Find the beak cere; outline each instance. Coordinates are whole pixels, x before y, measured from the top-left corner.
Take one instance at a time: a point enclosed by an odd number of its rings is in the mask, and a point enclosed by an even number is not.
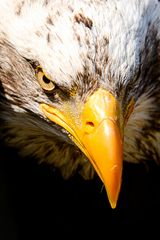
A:
[[[52,121],[58,124],[67,130],[71,134],[71,138],[81,150],[88,158],[98,174],[105,186],[107,192],[108,198],[112,208],[115,208],[117,203],[118,197],[120,191],[122,171],[122,158],[123,160],[122,151],[122,138],[120,128],[120,109],[118,103],[111,93],[103,89],[99,89],[88,97],[80,113],[80,125],[77,124],[74,118],[72,113],[63,112],[53,107],[49,106],[45,104],[41,104],[41,108],[45,115]]]

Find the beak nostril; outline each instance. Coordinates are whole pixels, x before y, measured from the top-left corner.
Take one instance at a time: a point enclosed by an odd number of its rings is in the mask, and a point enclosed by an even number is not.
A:
[[[90,133],[94,130],[95,124],[94,123],[90,121],[86,121],[85,129],[85,133],[89,134]]]
[[[85,123],[87,124],[86,125],[90,127],[94,127],[94,123],[89,121]]]

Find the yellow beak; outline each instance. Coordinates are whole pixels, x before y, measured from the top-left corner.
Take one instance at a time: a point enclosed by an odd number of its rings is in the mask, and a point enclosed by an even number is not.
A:
[[[41,104],[41,108],[45,115],[52,121],[58,124],[67,130],[71,135],[70,137],[88,158],[94,167],[104,184],[107,192],[110,203],[112,208],[116,207],[121,184],[122,168],[122,139],[119,126],[120,118],[120,114],[119,107],[118,103],[111,93],[103,89],[99,89],[88,97],[80,112],[78,124],[76,118],[72,111],[67,111],[63,112],[57,109],[46,104]]]

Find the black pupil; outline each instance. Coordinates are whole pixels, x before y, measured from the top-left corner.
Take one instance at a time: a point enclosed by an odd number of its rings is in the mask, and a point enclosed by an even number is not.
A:
[[[51,83],[50,82],[50,81],[44,74],[43,77],[43,81],[47,84]]]

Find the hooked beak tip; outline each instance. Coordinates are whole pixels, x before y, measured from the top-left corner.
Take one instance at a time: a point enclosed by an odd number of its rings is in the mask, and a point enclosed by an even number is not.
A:
[[[120,167],[121,166],[115,166],[114,169],[111,169],[111,175],[110,173],[109,178],[107,182],[107,177],[104,182],[108,198],[110,204],[113,210],[114,209],[115,209],[117,205],[118,200],[121,187],[122,170]]]

